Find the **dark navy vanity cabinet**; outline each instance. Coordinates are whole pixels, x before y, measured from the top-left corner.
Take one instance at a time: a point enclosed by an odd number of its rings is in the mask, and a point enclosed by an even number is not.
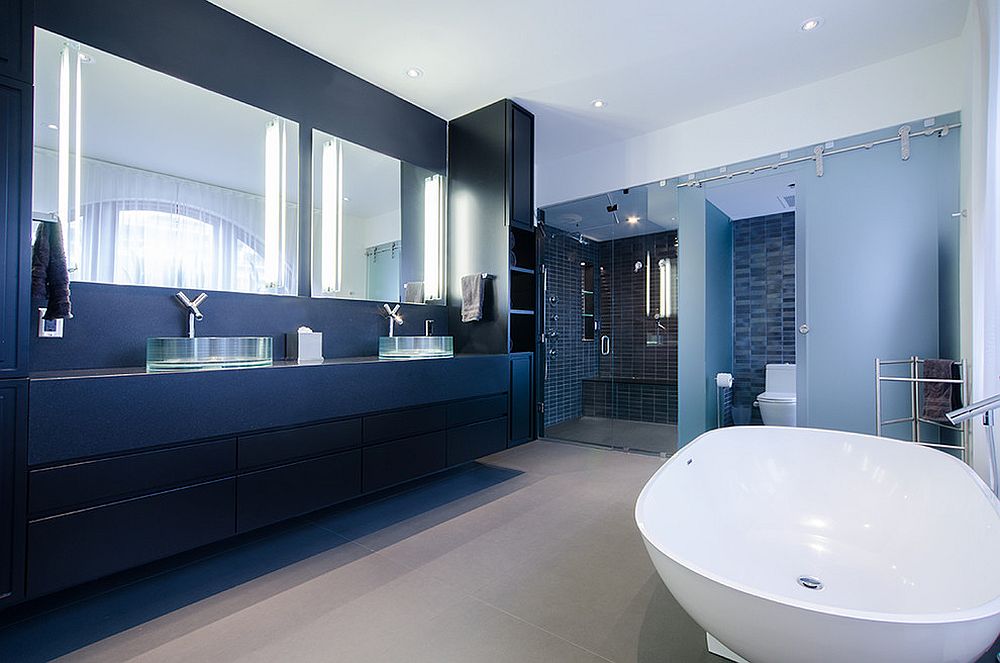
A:
[[[0,608],[22,599],[23,594],[25,495],[23,469],[25,461],[26,433],[25,426],[28,388],[25,380],[11,380],[0,383]]]
[[[139,371],[106,374],[75,371],[33,378],[27,498],[27,541],[26,596],[32,598],[334,505],[486,456],[508,447],[509,394],[508,356],[498,355],[401,362],[380,362],[373,359],[335,360],[320,366],[279,366],[251,370],[149,375]],[[184,441],[184,433],[212,437]],[[8,518],[19,512],[8,505]]]

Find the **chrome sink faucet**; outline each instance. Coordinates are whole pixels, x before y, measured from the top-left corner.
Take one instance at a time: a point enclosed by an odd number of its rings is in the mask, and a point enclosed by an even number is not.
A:
[[[207,294],[203,292],[196,297],[192,302],[183,291],[178,291],[174,296],[188,312],[188,338],[195,338],[195,324],[196,320],[202,320],[204,316],[200,310],[199,306],[207,298]]]
[[[390,308],[390,306],[387,302],[383,307],[386,313],[386,317],[388,318],[389,326],[388,333],[389,337],[394,337],[394,327],[396,324],[403,325],[403,319],[402,314],[399,314],[400,304],[396,304],[395,308]]]

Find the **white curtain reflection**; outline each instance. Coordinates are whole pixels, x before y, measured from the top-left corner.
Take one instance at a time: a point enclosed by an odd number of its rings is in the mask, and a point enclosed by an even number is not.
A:
[[[266,290],[263,275],[264,251],[264,201],[262,196],[87,158],[83,160],[81,211],[72,210],[70,218],[79,219],[79,230],[70,234],[78,239],[80,262],[71,279],[81,281],[255,292]],[[35,182],[50,182],[58,169],[58,158],[54,151],[35,147]],[[35,211],[46,211],[46,187],[35,186]],[[283,292],[294,292],[295,273],[286,261]],[[288,219],[296,219],[296,206],[288,204]],[[288,242],[294,242],[294,223],[290,223]]]

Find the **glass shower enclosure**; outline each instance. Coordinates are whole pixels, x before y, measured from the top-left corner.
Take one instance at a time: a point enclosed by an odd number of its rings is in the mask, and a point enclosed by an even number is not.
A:
[[[675,186],[658,183],[546,208],[544,234],[544,436],[549,438],[668,455],[677,449],[677,286],[678,244]]]

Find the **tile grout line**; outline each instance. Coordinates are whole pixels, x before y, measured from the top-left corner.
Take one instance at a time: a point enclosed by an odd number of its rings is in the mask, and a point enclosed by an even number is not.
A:
[[[609,663],[615,663],[611,660],[585,647],[521,617],[495,605],[477,596],[469,594],[468,596],[486,606],[504,614],[516,620],[541,631],[576,648],[586,652],[600,659]]]

